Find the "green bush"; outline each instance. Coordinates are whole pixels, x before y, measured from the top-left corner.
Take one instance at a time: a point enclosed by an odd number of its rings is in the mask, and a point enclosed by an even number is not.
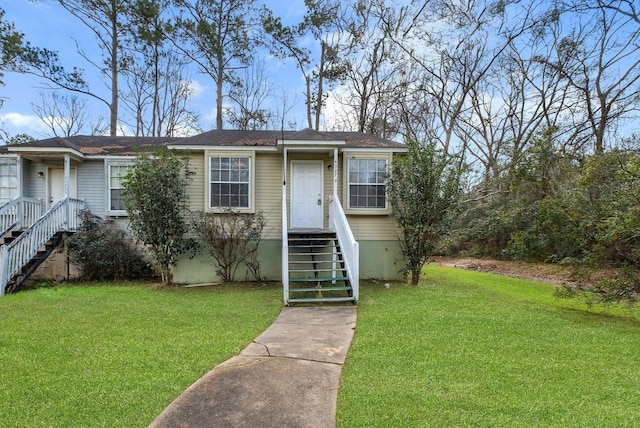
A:
[[[99,280],[114,279],[118,280],[143,278],[152,276],[152,270],[151,265],[142,254],[131,237],[123,230],[118,228],[113,221],[106,221],[86,210],[81,213],[81,225],[78,231],[69,241],[70,259],[81,269],[83,279],[90,280]]]

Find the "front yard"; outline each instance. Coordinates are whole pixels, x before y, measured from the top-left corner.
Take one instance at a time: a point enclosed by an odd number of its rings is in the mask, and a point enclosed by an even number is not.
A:
[[[159,288],[149,284],[129,284],[125,285],[73,285],[18,293],[0,298],[0,426],[25,427],[145,427],[182,391],[217,364],[238,353],[273,322],[281,309],[281,289],[276,287],[252,287],[240,284],[228,287],[178,288]]]
[[[614,427],[640,425],[640,370],[640,322],[636,313],[624,308],[589,308],[576,301],[555,299],[551,285],[484,273],[429,265],[418,288],[395,283],[387,290],[382,284],[362,290],[363,298],[359,306],[357,329],[344,369],[338,403],[338,423],[340,427],[399,427],[490,426],[529,427],[533,426]]]
[[[640,370],[640,323],[634,311],[622,308],[589,309],[580,302],[555,299],[550,285],[489,274],[430,265],[420,286],[369,282],[362,285],[356,334],[344,368],[338,403],[339,427],[472,426],[636,426],[640,424]],[[20,293],[0,298],[0,422],[11,427],[146,427],[170,401],[212,367],[240,351],[275,319],[281,308],[280,285],[254,286],[243,284],[188,289],[180,288],[166,289],[147,284],[71,285]]]

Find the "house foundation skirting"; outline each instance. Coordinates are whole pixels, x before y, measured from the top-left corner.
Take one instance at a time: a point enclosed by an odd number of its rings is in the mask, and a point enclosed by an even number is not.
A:
[[[403,266],[403,259],[398,241],[360,241],[360,279],[403,280],[404,278],[399,272]],[[219,281],[219,277],[216,272],[216,265],[214,260],[205,250],[201,250],[196,256],[191,258],[187,255],[181,256],[174,271],[174,282],[179,283],[202,283]],[[263,280],[276,281],[281,281],[281,262],[282,240],[262,240],[259,252]],[[247,270],[244,265],[240,265],[236,273],[235,279],[239,281],[254,281],[253,277]]]

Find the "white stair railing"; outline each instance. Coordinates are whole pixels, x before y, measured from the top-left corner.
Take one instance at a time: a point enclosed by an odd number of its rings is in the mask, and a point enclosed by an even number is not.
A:
[[[329,200],[329,226],[331,231],[335,232],[340,246],[347,273],[353,292],[354,301],[358,301],[359,297],[359,244],[355,239],[337,194],[334,194]]]
[[[43,205],[41,201],[20,196],[15,198],[11,201],[0,207],[0,237],[4,235],[14,228],[19,228],[23,229],[29,227],[37,221],[43,214]]]
[[[13,241],[9,244],[0,247],[0,295],[4,295],[7,283],[37,254],[41,247],[59,231],[75,231],[79,225],[79,215],[84,206],[84,200],[71,199],[67,197],[57,203],[38,220]]]

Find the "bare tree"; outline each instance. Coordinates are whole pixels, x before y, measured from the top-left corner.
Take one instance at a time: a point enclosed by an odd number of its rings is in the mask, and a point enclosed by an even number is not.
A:
[[[87,110],[87,105],[86,101],[80,99],[77,94],[61,94],[57,92],[52,92],[48,94],[41,93],[41,103],[33,106],[34,111],[43,122],[51,131],[56,137],[67,137],[80,134],[99,135],[103,134],[108,130],[108,126],[103,122],[101,117],[97,122],[92,123]]]
[[[252,130],[265,129],[271,120],[272,111],[265,107],[268,100],[272,95],[273,86],[266,74],[265,62],[257,59],[254,63],[244,70],[237,85],[233,86],[230,90],[229,97],[234,103],[234,107],[228,108],[227,111],[228,120],[235,129],[248,130]]]
[[[174,43],[176,47],[199,66],[201,72],[210,76],[216,85],[216,129],[223,129],[223,106],[225,84],[235,85],[238,81],[236,71],[245,67],[251,55],[252,45],[250,34],[252,24],[249,19],[252,15],[253,0],[176,0],[179,11],[174,23],[175,33]]]
[[[283,89],[280,98],[280,105],[276,106],[269,120],[269,127],[272,129],[284,131],[285,130],[293,130],[298,129],[297,122],[289,120],[287,120],[288,116],[295,106],[295,100],[292,102],[289,101],[289,96],[286,90]]]
[[[272,41],[267,45],[274,55],[283,59],[293,59],[303,75],[305,83],[305,97],[308,128],[319,129],[322,111],[327,95],[325,84],[337,81],[344,76],[344,65],[340,59],[342,52],[341,34],[337,31],[336,19],[347,13],[339,2],[334,0],[304,0],[308,10],[302,22],[294,26],[287,26],[283,25],[281,18],[274,16],[273,12],[265,7],[262,12],[262,20],[263,28]],[[306,47],[303,41],[310,36],[317,45],[314,51]],[[313,59],[316,54],[318,59]]]
[[[548,59],[561,72],[563,77],[575,91],[576,96],[584,108],[576,125],[574,136],[577,145],[589,142],[595,153],[603,153],[606,139],[615,134],[616,128],[620,121],[637,112],[640,105],[640,31],[637,12],[631,2],[615,2],[600,0],[590,0],[583,2],[568,2],[559,13],[564,23],[571,26],[558,41],[559,50],[558,57]]]
[[[343,44],[340,57],[342,76],[342,87],[332,93],[341,108],[341,114],[335,119],[342,122],[340,126],[344,129],[351,129],[391,138],[398,132],[399,115],[396,108],[403,93],[402,87],[407,85],[407,65],[398,54],[396,45],[391,41],[388,33],[384,28],[382,17],[387,15],[389,7],[382,1],[350,3],[348,12],[337,20],[341,32],[347,35]]]
[[[150,65],[143,57],[139,64],[129,68],[125,82],[128,91],[121,94],[121,99],[123,106],[130,114],[131,120],[129,124],[136,136],[180,136],[191,135],[200,131],[199,116],[190,106],[189,101],[194,91],[189,78],[185,73],[185,63],[175,52],[167,51],[152,58]]]
[[[104,55],[104,64],[98,63],[83,51],[79,51],[80,55],[88,62],[98,68],[107,77],[110,90],[110,99],[103,98],[96,93],[86,90],[82,92],[93,97],[108,106],[110,112],[109,131],[111,136],[116,136],[118,125],[119,75],[122,68],[125,67],[128,59],[122,48],[123,39],[129,34],[127,18],[127,12],[135,6],[128,0],[56,0],[60,5],[79,20],[83,25],[93,33],[97,40],[100,49]],[[65,89],[74,89],[64,86]]]

